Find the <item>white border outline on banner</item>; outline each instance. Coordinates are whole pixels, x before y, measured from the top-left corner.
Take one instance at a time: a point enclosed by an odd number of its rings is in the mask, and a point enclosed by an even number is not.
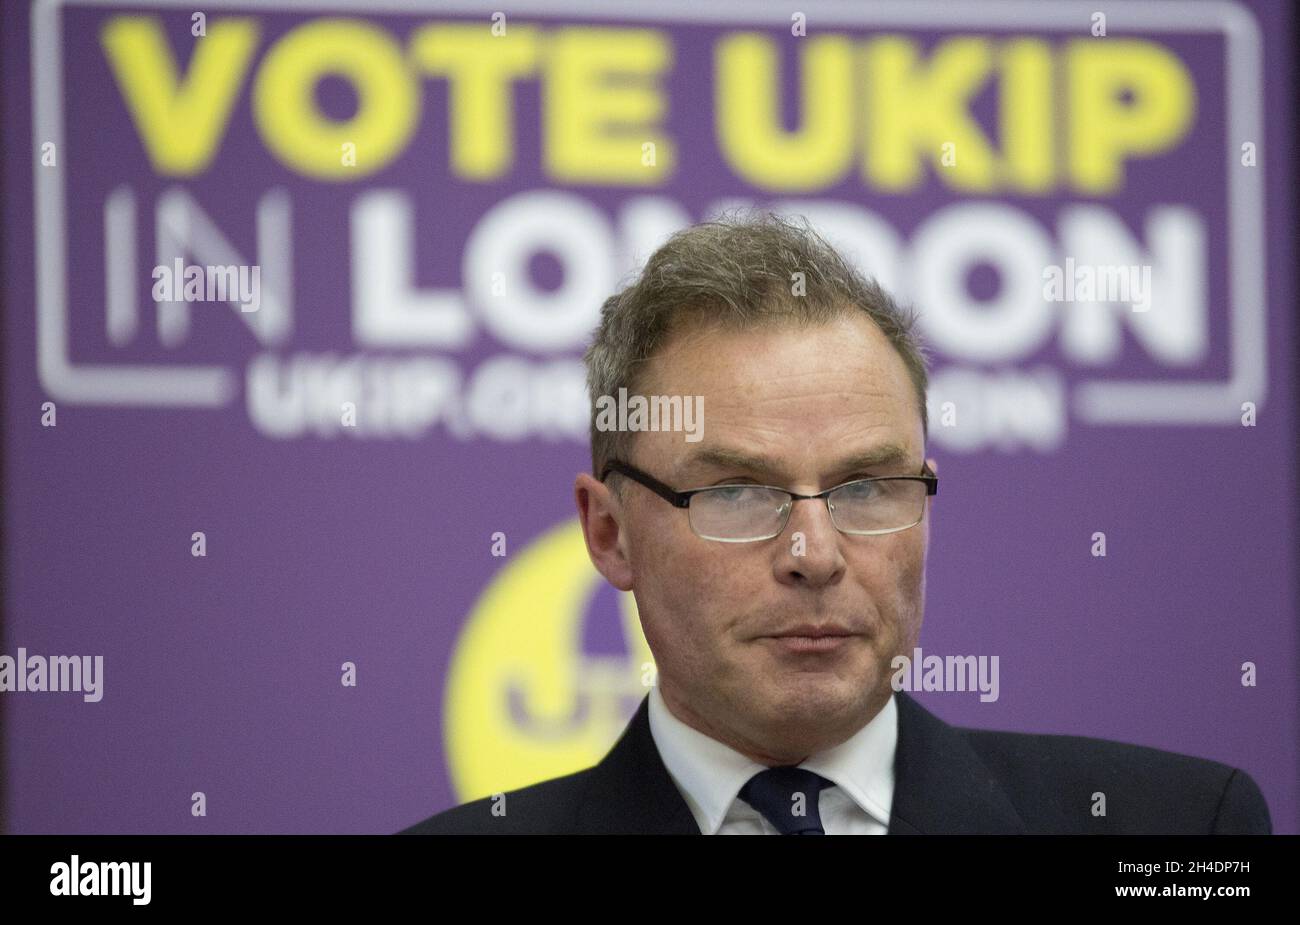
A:
[[[1074,410],[1082,420],[1097,424],[1238,422],[1243,399],[1262,407],[1267,390],[1267,337],[1265,296],[1263,166],[1238,170],[1234,145],[1248,139],[1262,144],[1262,68],[1260,29],[1251,11],[1222,0],[1170,0],[1127,4],[1116,10],[1111,22],[1136,32],[1220,32],[1225,36],[1228,125],[1226,159],[1229,204],[1230,374],[1227,382],[1082,381],[1076,385]],[[220,366],[74,366],[68,358],[65,192],[61,170],[47,170],[34,160],[37,285],[37,364],[41,385],[56,398],[91,404],[214,407],[228,404],[235,395],[235,373]],[[799,9],[809,17],[838,27],[870,25],[988,29],[993,17],[1025,29],[1049,30],[1088,24],[1096,3],[1065,0],[988,0],[966,3],[887,0],[869,5],[820,0],[801,0]],[[638,2],[577,0],[511,0],[512,16],[692,22],[714,24],[788,25],[790,10],[747,0]],[[119,0],[38,0],[32,10],[33,141],[63,147],[63,58],[58,16],[63,6],[110,7]],[[415,0],[281,0],[271,3],[205,0],[204,7],[269,12],[359,12],[389,14],[481,14],[492,11],[491,1],[423,4]],[[144,0],[131,6],[193,9],[195,0]],[[42,46],[47,35],[57,40]]]

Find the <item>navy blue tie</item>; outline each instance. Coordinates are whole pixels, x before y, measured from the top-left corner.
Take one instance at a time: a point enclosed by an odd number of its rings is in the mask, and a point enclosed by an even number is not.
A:
[[[739,792],[739,797],[758,811],[782,834],[794,834],[825,835],[819,813],[819,792],[833,783],[814,772],[797,766],[777,766],[755,774]],[[796,800],[796,795],[802,795],[802,800]],[[803,815],[794,815],[797,809]]]

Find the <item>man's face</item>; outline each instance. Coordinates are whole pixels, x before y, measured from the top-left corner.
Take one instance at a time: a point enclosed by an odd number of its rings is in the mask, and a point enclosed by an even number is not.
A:
[[[592,507],[582,517],[593,559],[613,584],[633,590],[648,644],[655,656],[661,693],[674,713],[690,725],[765,764],[795,763],[850,736],[879,711],[890,695],[891,659],[916,643],[923,614],[929,517],[907,530],[872,537],[842,534],[833,526],[824,500],[795,502],[785,532],[769,540],[727,544],[694,535],[686,513],[639,485],[624,479],[620,499],[584,475],[577,485],[580,508],[597,491],[609,507],[603,532]],[[685,329],[676,333],[651,360],[637,394],[703,396],[703,440],[691,443],[679,432],[637,432],[628,462],[678,490],[735,482],[754,482],[811,494],[861,476],[921,474],[924,449],[920,412],[903,361],[867,316],[853,313],[824,325],[802,328],[781,324],[745,331]],[[822,651],[808,651],[774,637],[802,624],[837,624],[853,635]],[[902,460],[865,468],[852,460],[890,445],[903,449]],[[719,453],[752,460],[721,461]]]

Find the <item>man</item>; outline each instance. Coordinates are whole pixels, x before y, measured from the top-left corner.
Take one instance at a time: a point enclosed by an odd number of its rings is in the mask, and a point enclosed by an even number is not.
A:
[[[948,726],[892,684],[894,656],[912,653],[921,629],[931,506],[937,490],[936,465],[925,458],[927,365],[911,316],[855,271],[812,230],[769,214],[693,226],[673,236],[651,257],[638,280],[606,301],[586,362],[593,409],[593,474],[576,478],[576,499],[590,559],[612,586],[634,594],[658,678],[612,751],[593,768],[448,810],[400,833],[772,833],[797,834],[972,833],[1269,833],[1272,825],[1262,794],[1247,773],[1218,763],[1137,746],[1079,737],[968,730]],[[706,424],[698,441],[673,431],[611,431],[596,425],[596,401],[623,388],[631,395],[701,398]]]

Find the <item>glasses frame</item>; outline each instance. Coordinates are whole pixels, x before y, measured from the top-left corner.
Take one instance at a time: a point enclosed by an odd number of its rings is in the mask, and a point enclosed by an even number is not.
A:
[[[800,494],[775,486],[751,483],[726,483],[683,490],[674,489],[633,465],[619,460],[610,460],[601,472],[600,481],[604,482],[610,474],[616,472],[640,484],[679,509],[689,509],[691,497],[700,493],[725,487],[743,487],[764,488],[786,495],[790,500],[784,505],[785,515],[780,527],[776,532],[766,536],[749,539],[729,539],[704,536],[696,532],[692,523],[692,531],[702,538],[719,542],[758,542],[779,536],[787,528],[795,501],[820,499],[824,501],[832,523],[837,530],[848,535],[886,535],[915,527],[924,517],[925,511],[923,506],[921,516],[915,523],[886,530],[861,531],[845,530],[835,523],[834,514],[830,507],[829,494],[844,487],[863,482],[894,481],[900,480],[919,481],[926,483],[926,497],[935,496],[937,492],[938,478],[927,462],[923,462],[921,475],[879,476],[850,480],[814,494]]]

